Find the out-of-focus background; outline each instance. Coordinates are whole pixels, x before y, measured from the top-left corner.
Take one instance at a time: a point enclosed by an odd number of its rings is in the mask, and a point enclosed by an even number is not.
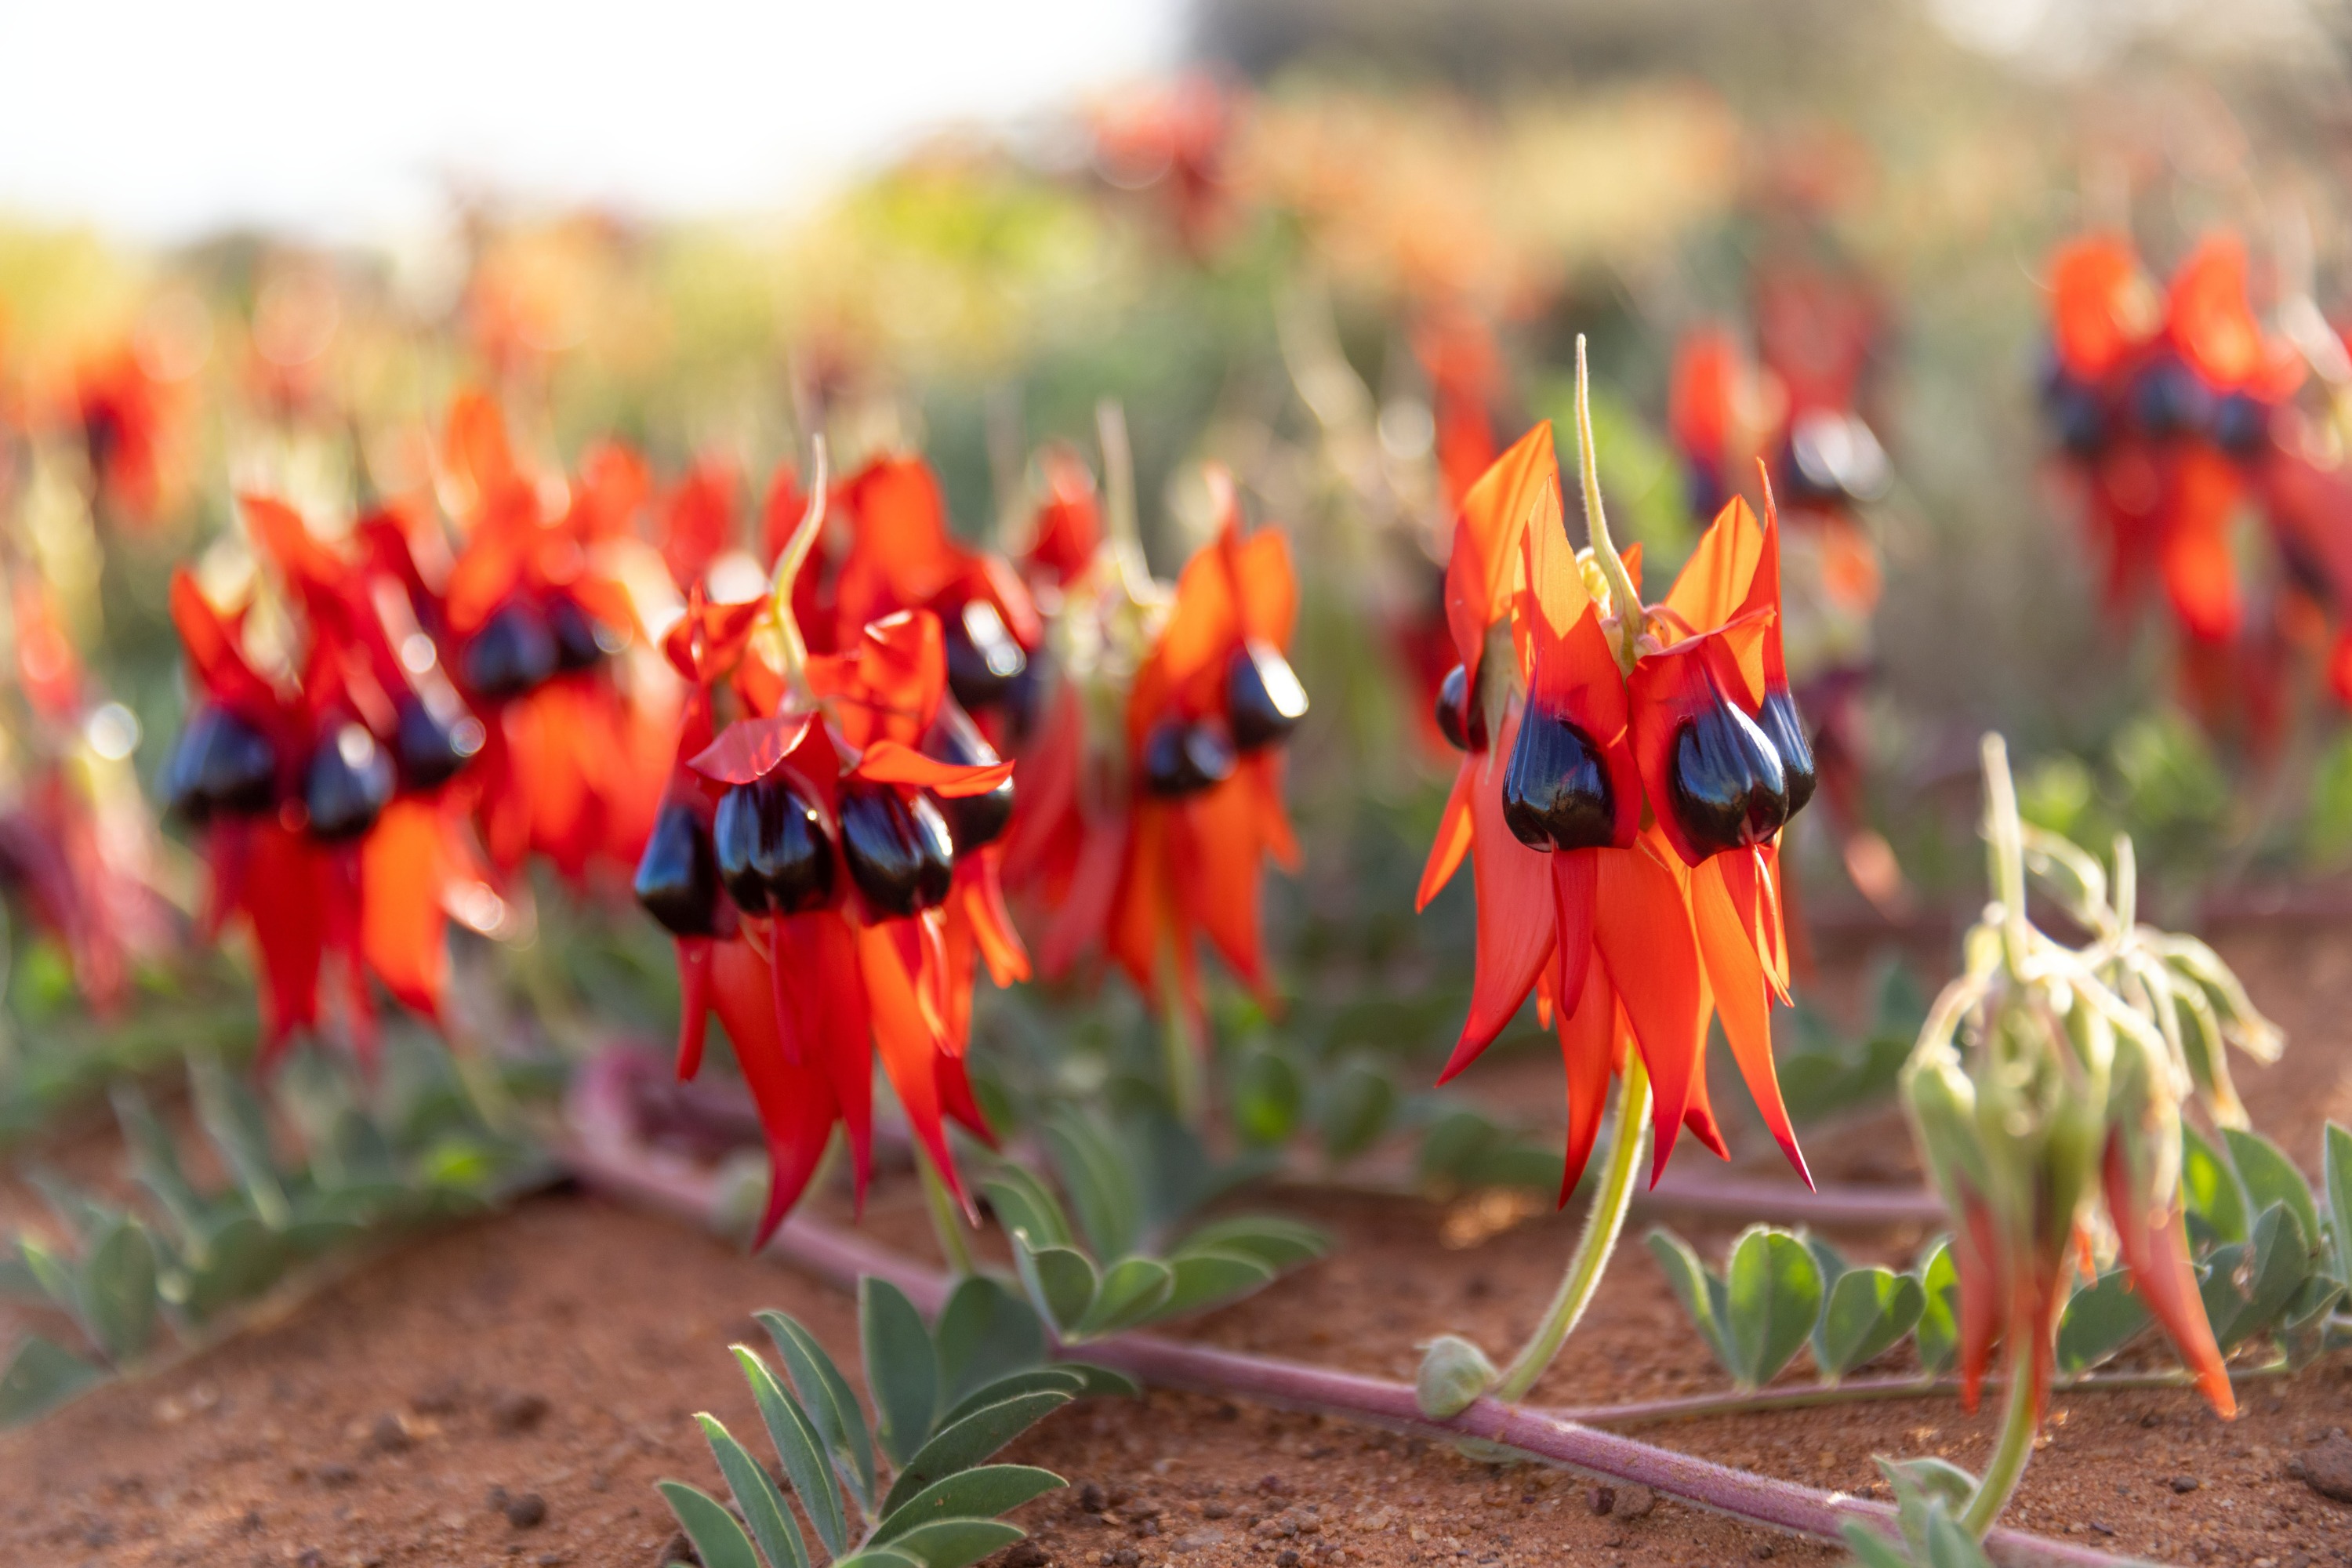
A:
[[[235,0],[223,5],[17,7],[0,18],[0,482],[18,662],[61,645],[94,674],[80,706],[52,712],[11,686],[0,790],[22,793],[60,747],[81,747],[148,800],[186,700],[163,591],[181,560],[226,583],[252,569],[233,496],[268,489],[331,531],[382,499],[430,492],[432,433],[462,388],[488,389],[530,453],[558,467],[610,436],[646,455],[663,508],[693,489],[748,541],[776,471],[824,429],[842,463],[914,445],[939,468],[957,530],[1003,543],[1024,529],[1036,442],[1093,443],[1098,399],[1126,408],[1153,565],[1171,574],[1210,526],[1202,461],[1231,465],[1250,513],[1290,531],[1306,590],[1297,665],[1317,702],[1290,776],[1307,869],[1275,893],[1277,964],[1302,1005],[1286,1028],[1393,1003],[1445,1034],[1468,976],[1466,891],[1414,918],[1411,892],[1451,766],[1428,719],[1431,615],[1454,498],[1486,456],[1570,405],[1576,339],[1591,341],[1600,469],[1621,528],[1663,582],[1718,501],[1767,465],[1792,510],[1791,658],[1826,752],[1827,800],[1798,823],[1790,855],[1809,930],[1903,932],[1977,898],[1973,747],[1989,726],[2011,736],[2031,814],[2090,843],[2129,829],[2158,906],[2324,884],[2352,855],[2351,663],[2336,652],[2352,510],[2336,479],[2352,282],[2347,18],[2336,5],[1885,0],[1623,5],[1587,0],[825,5],[410,5],[389,11]],[[619,900],[598,933],[540,944],[498,984],[539,1011],[571,1005],[659,1027],[673,997],[661,944]],[[9,1007],[35,1021],[70,1012],[71,953],[19,921]],[[2057,271],[2067,247],[2096,239],[2124,260],[2084,272],[2085,342],[2130,328],[2131,355],[2071,359]],[[117,829],[184,922],[197,879],[175,828]]]

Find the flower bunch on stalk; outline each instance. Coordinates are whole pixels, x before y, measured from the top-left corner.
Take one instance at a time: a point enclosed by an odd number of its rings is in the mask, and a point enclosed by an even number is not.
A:
[[[2344,346],[2310,310],[2316,342],[2272,333],[2252,305],[2247,249],[2236,236],[2217,232],[2198,243],[2160,293],[2123,237],[2095,232],[2063,246],[2049,266],[2051,344],[2042,390],[2045,420],[2078,492],[2084,529],[2100,558],[2107,611],[2119,616],[2149,582],[2157,583],[2183,637],[2180,674],[2186,700],[2211,729],[2242,726],[2257,749],[2275,743],[2285,717],[2285,671],[2298,651],[2325,668],[2336,699],[2352,703],[2352,557],[2346,554],[2352,494],[2331,434],[2295,403],[2310,363],[2326,363],[2343,374]],[[2249,578],[2239,518],[2252,505],[2276,548],[2277,569]]]
[[[827,503],[821,452],[807,510],[781,553],[768,596],[747,604],[709,604],[697,584],[663,647],[688,689],[682,741],[635,881],[639,900],[676,938],[683,993],[679,1076],[698,1071],[709,1011],[723,1021],[766,1131],[772,1182],[758,1236],[770,1236],[806,1187],[837,1122],[845,1128],[860,1196],[870,1167],[872,1073],[877,1057],[929,1161],[953,1194],[962,1194],[944,1132],[948,1118],[988,1137],[961,1063],[975,949],[1008,979],[1021,955],[995,890],[993,848],[1013,807],[1012,763],[997,758],[949,693],[949,651],[939,616],[928,609],[895,610],[834,651],[810,652],[794,613],[796,583],[823,528]],[[971,946],[960,962],[951,932],[961,929]]]
[[[173,576],[170,608],[198,690],[162,780],[168,807],[202,834],[212,875],[207,929],[238,918],[250,926],[262,963],[265,1068],[299,1031],[321,1026],[320,985],[329,956],[340,958],[346,981],[346,1025],[364,1062],[376,1047],[371,975],[404,1005],[440,1023],[447,977],[445,924],[450,910],[497,907],[469,846],[464,786],[453,783],[482,747],[482,730],[425,659],[402,657],[394,638],[401,621],[391,583],[355,550],[331,548],[291,508],[265,497],[244,497],[241,509],[262,564],[233,603],[216,604],[185,567]]]
[[[1272,984],[1261,942],[1259,883],[1265,857],[1295,868],[1298,853],[1281,799],[1282,745],[1307,713],[1307,697],[1286,658],[1297,600],[1286,538],[1272,527],[1245,532],[1231,477],[1213,468],[1208,474],[1218,531],[1187,563],[1171,591],[1151,579],[1134,541],[1131,498],[1114,489],[1109,532],[1088,565],[1063,587],[1054,647],[1057,683],[1044,701],[1008,842],[1007,879],[1049,913],[1040,944],[1040,968],[1049,977],[1067,973],[1087,951],[1099,948],[1177,1025],[1190,1047],[1171,1068],[1180,1101],[1193,1098],[1192,1054],[1206,1045],[1198,944],[1202,938],[1265,1000]]]
[[[1719,1017],[1742,1076],[1791,1163],[1804,1171],[1773,1072],[1768,1010],[1788,982],[1778,883],[1779,833],[1812,794],[1815,768],[1781,662],[1777,525],[1769,499],[1761,520],[1739,499],[1727,504],[1664,600],[1641,602],[1638,553],[1612,548],[1587,455],[1587,512],[1595,542],[1580,556],[1568,542],[1549,425],[1509,448],[1465,499],[1447,574],[1447,611],[1460,660],[1440,695],[1439,723],[1464,753],[1418,892],[1424,908],[1466,858],[1477,880],[1477,957],[1471,1009],[1443,1079],[1467,1068],[1535,993],[1543,1022],[1559,1031],[1570,1114],[1562,1203],[1591,1156],[1612,1079],[1635,1061],[1654,1090],[1654,1181],[1684,1128],[1723,1153],[1702,1062],[1711,1022]]]
[[[2225,1043],[2265,1061],[2276,1058],[2282,1039],[2210,947],[2137,924],[2131,846],[2118,838],[2113,894],[2099,863],[2065,840],[2021,825],[2000,737],[1984,742],[1988,837],[1995,898],[1967,938],[1965,972],[1938,998],[1902,1078],[1903,1097],[1934,1180],[1952,1215],[1958,1289],[1958,1361],[1964,1399],[1973,1409],[1996,1342],[2003,1345],[2010,1427],[1965,1521],[1982,1533],[2013,1488],[2051,1392],[2056,1327],[2103,1214],[2124,1269],[2219,1415],[2234,1415],[2234,1398],[2189,1258],[2182,1186],[2182,1107],[2195,1098],[2218,1122],[2243,1124],[2222,1056]],[[2032,924],[2025,910],[2029,872],[2045,884],[2092,938],[2080,949],[2064,946]]]

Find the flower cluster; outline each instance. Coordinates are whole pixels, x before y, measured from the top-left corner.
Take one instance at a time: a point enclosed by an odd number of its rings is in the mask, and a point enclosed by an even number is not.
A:
[[[2311,355],[2340,363],[2344,347],[2317,320],[2313,342],[2268,331],[2252,304],[2247,251],[2236,237],[2217,232],[2197,244],[2160,293],[2126,239],[2093,233],[2063,246],[2049,266],[2051,344],[2042,390],[2045,421],[2078,489],[2084,526],[2099,555],[2108,610],[2119,615],[2151,580],[2158,584],[2181,634],[2184,698],[2216,730],[2241,722],[2258,749],[2274,744],[2284,720],[2286,668],[2299,647],[2323,661],[2338,700],[2352,702],[2352,635],[2343,610],[2352,600],[2352,564],[2343,544],[2352,493],[2326,426],[2296,404]],[[2238,519],[2250,505],[2261,514],[2277,552],[2267,574],[2248,577]]]
[[[1769,1005],[1786,987],[1786,952],[1777,889],[1779,833],[1814,790],[1812,755],[1787,684],[1779,635],[1778,526],[1769,501],[1762,520],[1737,499],[1724,509],[1663,601],[1641,603],[1634,552],[1621,563],[1607,542],[1595,486],[1586,487],[1596,546],[1580,559],[1567,541],[1549,426],[1539,426],[1505,454],[1465,498],[1447,574],[1447,608],[1460,662],[1444,686],[1438,720],[1464,754],[1420,888],[1424,908],[1466,858],[1475,868],[1478,907],[1476,973],[1469,1015],[1444,1077],[1474,1061],[1534,992],[1543,1019],[1559,1030],[1570,1115],[1564,1202],[1591,1152],[1612,1077],[1635,1059],[1655,1089],[1654,1180],[1685,1126],[1719,1153],[1725,1148],[1709,1103],[1703,1058],[1712,1020],[1720,1017],[1736,1061],[1777,1140],[1802,1171],[1770,1059]]]

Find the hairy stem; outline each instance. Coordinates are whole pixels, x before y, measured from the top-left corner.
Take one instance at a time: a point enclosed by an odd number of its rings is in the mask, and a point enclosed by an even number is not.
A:
[[[1638,1052],[1628,1051],[1606,1169],[1567,1269],[1538,1330],[1501,1374],[1494,1396],[1512,1403],[1524,1397],[1554,1359],[1590,1303],[1619,1237],[1635,1186],[1635,1178],[1646,1143],[1651,1097],[1646,1073]]]
[[[814,437],[810,494],[804,513],[779,556],[772,580],[770,615],[780,640],[787,689],[805,700],[807,649],[792,606],[796,580],[822,531],[830,479],[826,442],[821,434]]]
[[[2003,1419],[1996,1448],[1984,1471],[1982,1479],[1958,1522],[1978,1539],[1985,1536],[2014,1492],[2030,1460],[2039,1423],[2041,1399],[2027,1369],[2013,1363],[2021,1358],[2012,1358],[2011,1374],[2006,1386]]]

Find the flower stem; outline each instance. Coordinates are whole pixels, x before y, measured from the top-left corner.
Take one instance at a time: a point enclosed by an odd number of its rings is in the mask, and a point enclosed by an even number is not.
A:
[[[1619,1237],[1635,1186],[1635,1178],[1647,1141],[1651,1093],[1639,1052],[1628,1051],[1607,1166],[1566,1272],[1538,1329],[1504,1371],[1493,1392],[1496,1398],[1512,1403],[1523,1398],[1549,1366],[1588,1307]]]
[[[1197,1132],[1203,1131],[1206,1098],[1202,1058],[1203,1055],[1182,996],[1181,984],[1171,980],[1161,994],[1161,1039],[1172,1108],[1181,1124]]]
[[[1640,596],[1610,534],[1597,471],[1597,449],[1592,431],[1586,341],[1580,332],[1577,340],[1577,374],[1575,408],[1580,487],[1592,552],[1610,585],[1615,621],[1614,650],[1622,669],[1630,674],[1635,662],[1643,618]]]
[[[960,1279],[978,1272],[964,1228],[963,1216],[960,1207],[936,1167],[929,1152],[918,1147],[914,1162],[920,1175],[931,1225],[944,1260],[952,1275]]]
[[[805,700],[807,649],[793,610],[794,584],[821,532],[826,509],[829,479],[827,447],[823,434],[814,437],[810,495],[804,513],[779,556],[772,579],[770,616],[781,643],[782,669],[788,691]]]
[[[1973,1536],[1982,1540],[2013,1494],[2030,1460],[2039,1423],[2040,1401],[2028,1369],[2012,1364],[2006,1388],[2003,1421],[1996,1447],[1979,1487],[1957,1521]]]

